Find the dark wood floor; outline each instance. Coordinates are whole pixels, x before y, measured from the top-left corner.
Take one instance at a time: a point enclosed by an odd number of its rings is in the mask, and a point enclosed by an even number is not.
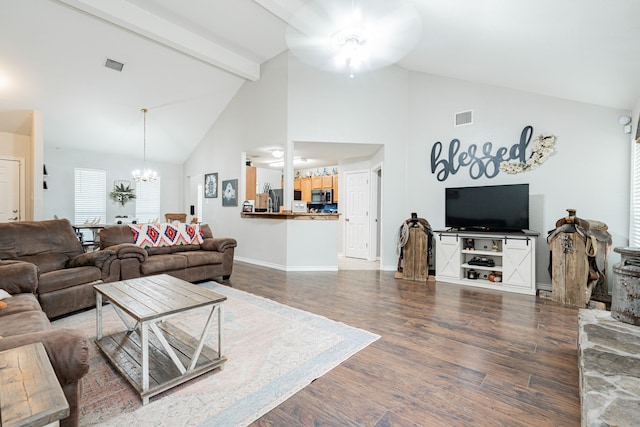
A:
[[[305,388],[253,424],[257,426],[495,426],[580,426],[577,355],[577,310],[540,298],[485,290],[442,283],[417,283],[394,278],[393,272],[364,271],[314,272],[283,272],[236,262],[230,282],[231,286],[379,334],[381,338]]]

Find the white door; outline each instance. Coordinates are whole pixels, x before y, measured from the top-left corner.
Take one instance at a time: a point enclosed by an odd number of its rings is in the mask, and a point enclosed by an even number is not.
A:
[[[348,257],[367,259],[369,252],[370,233],[369,214],[369,171],[361,172],[345,173],[346,182],[345,189],[346,195],[345,218],[345,234],[346,238],[345,245],[346,249],[345,254]]]
[[[17,160],[0,159],[0,222],[18,221],[20,217],[20,162]]]

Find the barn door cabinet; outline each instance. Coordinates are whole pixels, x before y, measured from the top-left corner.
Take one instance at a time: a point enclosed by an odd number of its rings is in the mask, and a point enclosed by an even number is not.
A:
[[[436,280],[463,285],[480,287],[525,294],[535,295],[536,291],[535,270],[535,249],[537,234],[532,232],[514,233],[492,233],[441,231],[436,231],[434,235],[436,250]],[[493,265],[477,265],[474,260],[480,259],[482,263]]]

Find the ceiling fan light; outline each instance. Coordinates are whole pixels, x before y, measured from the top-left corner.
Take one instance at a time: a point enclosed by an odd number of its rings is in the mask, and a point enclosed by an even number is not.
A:
[[[287,46],[297,58],[311,66],[330,72],[344,72],[345,69],[352,73],[356,69],[366,72],[385,67],[396,62],[407,54],[418,42],[422,29],[422,22],[417,10],[411,3],[405,0],[368,0],[362,4],[362,10],[356,9],[343,0],[311,0],[294,14],[288,25],[286,36]],[[348,53],[347,43],[352,52]]]

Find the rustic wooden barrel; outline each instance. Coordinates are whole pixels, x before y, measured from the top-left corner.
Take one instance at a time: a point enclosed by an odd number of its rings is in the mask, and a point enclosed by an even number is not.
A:
[[[613,265],[614,280],[612,288],[611,316],[616,319],[636,326],[640,325],[640,248],[615,248],[614,251],[621,254],[621,262]]]

